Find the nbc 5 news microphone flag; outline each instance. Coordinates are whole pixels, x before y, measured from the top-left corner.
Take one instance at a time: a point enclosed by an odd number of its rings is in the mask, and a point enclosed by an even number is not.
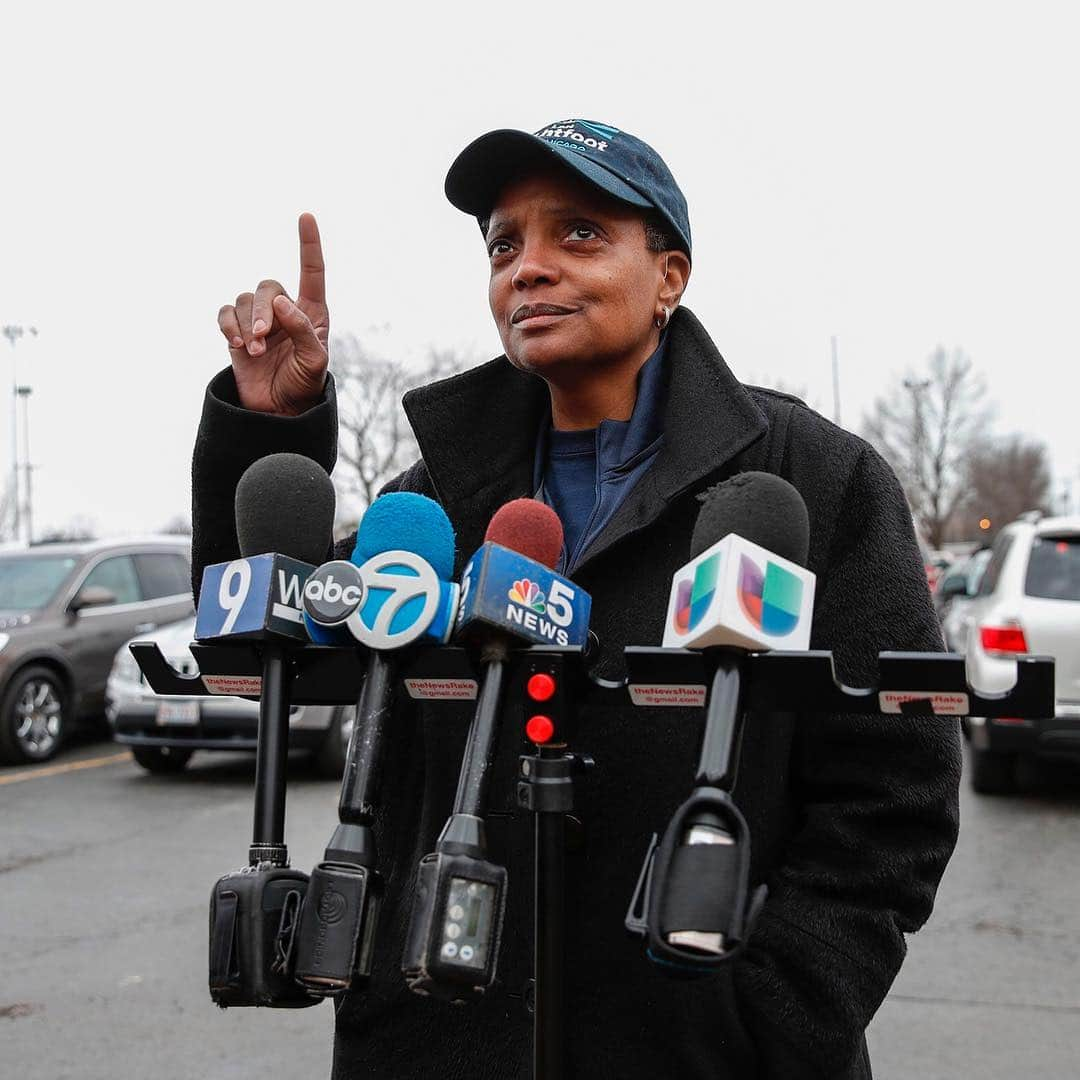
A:
[[[680,569],[674,576],[665,626],[663,646],[698,649],[713,646],[732,646],[757,651],[769,649],[806,650],[809,646],[816,577],[812,572],[732,533]]]
[[[591,597],[575,584],[536,561],[491,541],[482,545],[466,566],[462,579],[462,593],[458,617],[459,629],[479,622],[535,644],[560,646],[582,646],[587,642]]]

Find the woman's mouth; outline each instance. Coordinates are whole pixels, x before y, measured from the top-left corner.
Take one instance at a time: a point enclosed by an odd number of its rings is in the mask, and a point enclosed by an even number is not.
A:
[[[538,303],[536,304],[524,304],[515,309],[511,317],[511,324],[515,325],[534,320],[546,319],[544,317],[561,316],[575,313],[575,309],[553,304]]]

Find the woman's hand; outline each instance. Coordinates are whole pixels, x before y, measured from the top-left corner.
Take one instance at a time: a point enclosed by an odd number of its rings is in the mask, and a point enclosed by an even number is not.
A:
[[[225,305],[218,313],[218,325],[227,340],[240,402],[245,409],[285,416],[296,416],[317,404],[324,387],[328,362],[329,316],[325,301],[325,273],[320,237],[314,216],[305,212],[299,219],[300,257],[301,265],[297,300],[293,303],[280,283],[272,280],[261,281],[254,293],[240,293],[233,305]]]

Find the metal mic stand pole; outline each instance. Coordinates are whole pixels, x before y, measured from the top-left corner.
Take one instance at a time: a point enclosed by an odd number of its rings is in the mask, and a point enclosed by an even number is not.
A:
[[[264,863],[282,867],[288,866],[288,853],[284,838],[288,748],[289,686],[284,647],[276,641],[268,640],[261,644],[263,666],[259,712],[255,786],[253,841],[249,849],[249,864],[255,866]]]
[[[518,803],[535,814],[534,912],[534,1027],[533,1080],[559,1080],[563,1075],[565,995],[564,982],[565,946],[565,871],[566,815],[573,807],[573,775],[576,759],[562,747],[539,746],[535,754],[521,756]]]

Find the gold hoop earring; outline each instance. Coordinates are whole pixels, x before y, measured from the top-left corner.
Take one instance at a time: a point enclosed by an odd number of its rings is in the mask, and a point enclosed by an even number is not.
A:
[[[655,324],[658,329],[664,329],[669,323],[671,315],[671,310],[666,306],[662,306],[662,315],[656,317]]]

